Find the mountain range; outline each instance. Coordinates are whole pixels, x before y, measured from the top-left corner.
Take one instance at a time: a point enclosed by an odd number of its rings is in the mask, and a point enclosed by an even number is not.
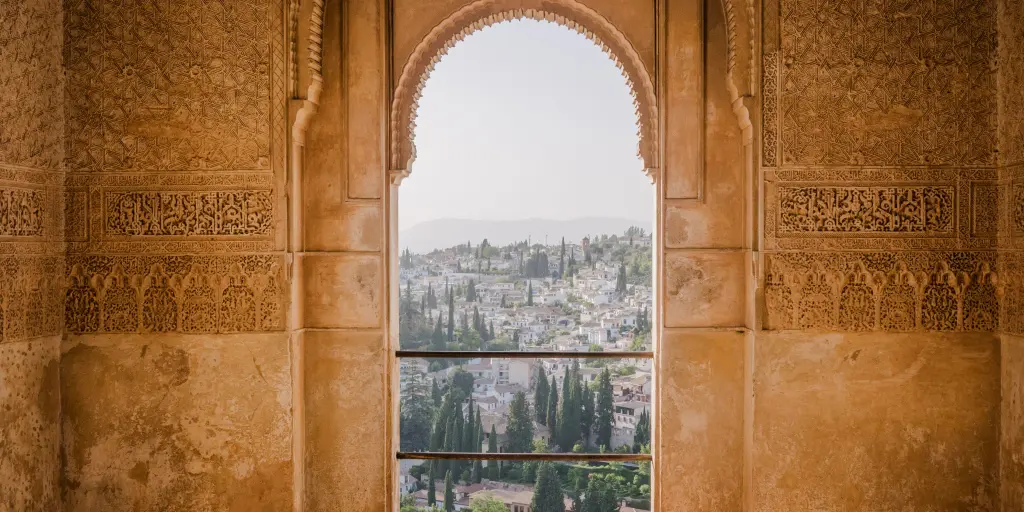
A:
[[[518,220],[478,220],[445,218],[422,222],[399,232],[399,246],[401,250],[408,249],[416,253],[425,253],[437,249],[442,249],[471,242],[474,247],[486,238],[491,245],[500,246],[529,238],[535,243],[544,243],[555,244],[564,236],[567,242],[579,243],[584,236],[623,234],[630,226],[638,226],[651,233],[653,224],[652,220],[642,221],[609,217],[585,217],[571,220],[559,220],[535,218]]]

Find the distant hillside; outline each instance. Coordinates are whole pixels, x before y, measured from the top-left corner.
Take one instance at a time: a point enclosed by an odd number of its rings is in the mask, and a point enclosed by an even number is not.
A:
[[[407,248],[416,253],[426,253],[435,249],[446,248],[470,242],[475,246],[485,238],[493,245],[498,246],[531,238],[533,242],[544,243],[546,235],[548,244],[554,244],[564,236],[567,241],[578,243],[583,237],[604,234],[621,234],[631,226],[638,226],[650,232],[653,224],[652,220],[642,221],[619,218],[588,217],[569,220],[532,219],[501,221],[474,220],[462,219],[439,219],[421,223],[399,232],[399,247],[403,250]]]

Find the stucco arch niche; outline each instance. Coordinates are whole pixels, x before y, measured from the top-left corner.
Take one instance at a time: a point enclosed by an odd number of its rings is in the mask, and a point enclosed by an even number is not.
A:
[[[635,109],[639,141],[637,152],[643,162],[644,172],[652,181],[656,180],[659,166],[657,144],[657,98],[651,71],[646,68],[640,56],[625,36],[605,18],[592,9],[574,0],[480,0],[460,8],[433,28],[417,45],[404,65],[396,85],[390,112],[390,181],[396,185],[411,172],[416,155],[414,136],[416,113],[423,89],[434,67],[448,50],[468,36],[491,25],[518,19],[530,19],[555,23],[576,31],[590,40],[609,56],[622,73],[630,89]]]

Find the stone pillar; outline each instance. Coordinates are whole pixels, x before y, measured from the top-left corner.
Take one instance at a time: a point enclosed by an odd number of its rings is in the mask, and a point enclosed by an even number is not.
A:
[[[59,362],[60,336],[63,329],[63,285],[64,175],[62,163],[64,154],[64,84],[62,68],[61,27],[63,20],[61,2],[53,0],[0,1],[0,108],[0,434],[0,509],[35,511],[54,510],[60,507],[59,479],[60,459]]]
[[[287,294],[284,180],[287,154],[285,7],[283,0],[256,0],[248,2],[90,2],[65,5],[67,176],[67,329],[61,363],[65,510],[288,510],[292,500],[290,353],[286,328]]]

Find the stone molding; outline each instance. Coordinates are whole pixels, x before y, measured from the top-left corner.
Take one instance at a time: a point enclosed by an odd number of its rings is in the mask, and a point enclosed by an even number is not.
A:
[[[140,333],[151,332],[216,333],[284,331],[285,284],[282,271],[284,257],[272,255],[111,257],[78,255],[69,258],[67,263],[68,281],[65,302],[65,322],[67,333]]]
[[[508,20],[526,18],[557,23],[584,35],[607,53],[623,73],[632,92],[637,115],[639,140],[638,155],[643,161],[649,177],[658,166],[656,95],[651,75],[630,42],[608,21],[595,11],[574,0],[559,0],[555,2],[536,0],[522,0],[514,2],[502,0],[478,0],[460,8],[439,24],[418,44],[404,66],[395,90],[391,107],[391,152],[390,159],[392,172],[409,172],[415,156],[414,136],[415,114],[421,93],[432,68],[450,48],[470,34],[488,26]]]
[[[765,287],[766,330],[793,329],[832,331],[965,331],[996,332],[1000,329],[1001,299],[1008,285],[998,274],[997,252],[937,252],[788,252],[772,253],[766,256],[767,271]]]

